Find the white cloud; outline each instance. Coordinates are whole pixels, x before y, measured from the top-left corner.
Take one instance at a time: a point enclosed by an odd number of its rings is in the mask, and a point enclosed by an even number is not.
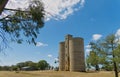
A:
[[[85,0],[41,0],[43,1],[46,13],[46,20],[54,19],[58,20],[59,19],[65,19],[70,15],[74,13],[74,12],[79,10],[80,8],[84,6]],[[31,0],[9,0],[9,1],[6,7],[9,8],[14,8],[12,9],[20,8],[24,9],[24,8],[28,7],[29,3]]]
[[[79,7],[82,7],[84,5],[85,1],[85,0],[43,0],[43,1],[45,5],[45,10],[47,13],[46,14],[46,18],[50,18],[48,19],[54,18],[61,19],[65,19],[75,11],[76,11],[81,8]],[[78,5],[78,7],[74,7],[77,5]],[[48,13],[50,14],[47,14]]]
[[[118,29],[115,35],[119,37],[120,37],[120,29]]]
[[[91,46],[90,45],[86,45],[88,46],[85,46],[85,51],[86,55],[90,55],[89,54],[91,50]]]
[[[91,37],[94,38],[92,39],[96,41],[100,39],[102,36],[101,34],[95,34]]]
[[[90,55],[89,54],[91,50],[90,47],[91,49],[91,45],[87,45],[86,47],[85,45],[85,49],[86,55]]]
[[[90,45],[84,46],[87,48],[88,49],[92,46]]]
[[[36,46],[40,47],[44,47],[49,45],[47,44],[45,44],[41,42],[37,42],[36,45]]]
[[[86,55],[90,55],[89,54],[91,50],[91,48],[90,50],[89,48],[85,50],[86,54]]]
[[[117,37],[115,41],[116,43],[120,44],[120,29],[118,29],[115,34],[116,38]]]
[[[55,61],[59,61],[59,59],[57,58],[55,58]]]
[[[48,54],[48,56],[49,58],[54,57],[50,54]]]
[[[15,9],[19,8],[23,9],[28,7],[29,5],[30,0],[9,0],[9,1],[6,7],[9,8]]]

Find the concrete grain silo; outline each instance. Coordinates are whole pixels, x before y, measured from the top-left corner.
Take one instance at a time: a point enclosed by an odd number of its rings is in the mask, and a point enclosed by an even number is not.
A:
[[[61,71],[65,71],[65,42],[60,42],[59,47],[60,48],[59,51],[59,70]]]
[[[68,71],[70,70],[70,61],[69,48],[70,48],[69,44],[69,40],[72,39],[72,35],[66,35],[65,38],[65,70]]]
[[[69,39],[69,43],[70,49],[69,47],[70,61],[70,71],[85,71],[85,67],[84,54],[84,43],[83,38],[77,37],[75,38],[74,38],[70,40]]]
[[[84,51],[84,42],[83,38],[77,37],[73,38],[72,35],[67,35],[65,38],[65,42],[60,42],[59,58],[59,70],[62,71],[74,71],[72,72],[78,71],[82,71],[80,72],[85,71],[85,66]]]

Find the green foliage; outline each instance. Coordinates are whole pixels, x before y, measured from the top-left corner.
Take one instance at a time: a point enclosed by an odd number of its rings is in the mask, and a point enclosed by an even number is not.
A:
[[[44,60],[42,60],[38,62],[38,67],[40,70],[44,70],[49,67],[49,64]]]
[[[20,68],[24,67],[25,66],[25,62],[20,62],[19,64],[18,62],[16,66]]]
[[[115,51],[118,46],[118,43],[114,41],[117,39],[114,34],[110,34],[112,35],[108,35],[106,38],[104,42],[105,46],[104,48],[106,48],[108,53],[108,57],[111,56],[112,56],[111,59],[114,67],[115,75],[117,77],[118,77],[118,70],[117,65],[117,61],[116,60],[118,59],[115,59],[117,55],[115,54],[114,49]]]
[[[13,65],[10,67],[11,71],[18,71],[19,67],[14,65]]]
[[[11,15],[9,15],[1,19],[0,20],[0,35],[3,40],[3,37],[7,39],[8,39],[8,36],[12,42],[13,41],[14,41],[18,43],[23,43],[21,42],[25,41],[29,43],[33,43],[36,44],[35,40],[37,37],[39,33],[40,28],[42,28],[44,24],[44,10],[43,3],[41,1],[35,0],[35,1],[33,0],[29,6],[30,7],[24,10],[18,9],[6,9],[5,7],[5,10],[13,11],[14,13]]]
[[[88,62],[89,63],[93,66],[97,65],[99,60],[99,58],[96,54],[96,52],[92,51],[91,51],[89,56],[87,60]]]
[[[15,64],[17,65],[7,66],[0,66],[0,71],[14,71],[25,70],[23,71],[27,70],[25,71],[30,70],[32,70],[30,71],[35,70],[43,70],[50,69],[51,65],[50,67],[48,63],[46,62],[48,61],[43,60],[40,60],[40,61],[36,63],[31,61],[22,62]],[[23,69],[24,68],[26,69]]]
[[[90,51],[90,53],[87,58],[87,63],[89,67],[91,66],[95,67],[95,68],[98,72],[99,68],[99,64],[103,64],[105,61],[105,53],[102,49],[100,45],[100,41],[96,41],[98,42],[90,42],[91,50],[93,51]]]
[[[118,77],[118,72],[120,65],[120,45],[118,44],[119,38],[117,38],[114,34],[110,34],[112,35],[109,35],[104,39],[100,41],[96,42],[92,42],[90,43],[92,51],[90,53],[88,57],[88,60],[87,60],[89,64],[90,64],[95,67],[95,65],[102,65],[103,67],[102,68],[106,70],[110,71],[114,69],[115,75],[115,77]]]
[[[3,71],[7,71],[5,70],[10,71],[11,69],[11,67],[9,66],[0,66],[0,72],[2,70]]]
[[[99,58],[95,51],[91,51],[90,54],[87,59],[88,68],[90,68],[90,65],[94,67],[95,67],[96,71],[99,71],[99,65],[98,67],[99,62]]]
[[[103,65],[102,69],[109,71],[113,71],[114,67],[112,66],[114,65],[109,62],[107,62],[107,63]]]
[[[115,56],[113,60],[119,64],[120,64],[120,45],[118,45],[118,46],[113,52]]]
[[[21,69],[24,67],[28,67],[34,70],[37,70],[38,69],[37,65],[38,64],[31,61],[28,61],[24,62],[17,63],[17,65],[15,65]]]

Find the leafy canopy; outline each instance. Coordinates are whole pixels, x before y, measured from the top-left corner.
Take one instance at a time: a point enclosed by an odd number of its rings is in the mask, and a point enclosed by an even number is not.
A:
[[[4,43],[5,42],[7,42],[5,41],[9,39],[8,38],[13,41],[20,43],[24,42],[22,41],[27,41],[28,43],[32,43],[36,44],[35,40],[37,37],[39,33],[39,29],[43,27],[44,25],[44,10],[43,3],[41,1],[33,0],[35,1],[31,1],[31,3],[30,3],[28,8],[24,10],[20,9],[14,9],[4,8],[4,11],[9,11],[13,13],[9,15],[7,15],[7,16],[0,19],[0,37]],[[6,40],[4,40],[5,38]]]

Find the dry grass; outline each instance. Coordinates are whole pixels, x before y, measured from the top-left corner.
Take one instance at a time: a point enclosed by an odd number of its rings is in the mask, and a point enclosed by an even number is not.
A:
[[[22,71],[18,73],[14,72],[6,71],[0,71],[0,77],[114,77],[114,72],[102,72],[104,71],[100,72],[89,73],[77,72],[67,72],[53,71]]]

